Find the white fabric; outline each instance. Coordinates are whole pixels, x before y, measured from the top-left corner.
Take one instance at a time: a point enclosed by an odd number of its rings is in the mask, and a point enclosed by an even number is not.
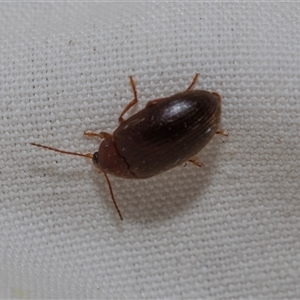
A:
[[[300,298],[300,195],[299,191],[300,125],[300,40],[299,3],[290,3],[62,3],[2,3],[0,13],[1,166],[0,239],[0,298],[214,298]],[[223,99],[222,127],[230,133],[229,139],[216,137],[198,156],[205,166],[200,169],[189,164],[147,180],[123,180],[110,177],[116,198],[125,221],[120,221],[112,203],[105,180],[86,159],[63,155],[29,146],[29,142],[36,142],[71,151],[95,152],[100,141],[81,136],[85,130],[112,132],[116,128],[118,115],[133,96],[127,75],[133,75],[136,81],[140,103],[133,113],[144,106],[148,100],[173,94],[186,88],[197,71],[202,74],[196,88],[219,92]]]

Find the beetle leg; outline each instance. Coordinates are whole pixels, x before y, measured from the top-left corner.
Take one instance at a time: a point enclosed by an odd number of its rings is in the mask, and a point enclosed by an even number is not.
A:
[[[191,89],[195,84],[199,76],[199,75],[200,74],[196,73],[191,84],[189,86],[185,91],[187,91]],[[166,98],[160,98],[162,99],[157,99],[149,101],[146,105],[146,107],[148,107],[153,105]]]
[[[204,166],[204,164],[200,162],[199,162],[195,159],[189,159],[188,161],[199,167],[200,167]]]
[[[132,107],[138,102],[137,95],[136,86],[134,80],[132,76],[129,76],[130,80],[130,83],[133,91],[134,97],[134,99],[128,103],[121,113],[118,120],[120,124],[125,121],[123,117],[124,114]]]
[[[228,137],[229,134],[224,130],[222,129],[220,129],[216,131],[216,134],[221,135],[227,137]]]
[[[191,89],[192,89],[192,88],[195,84],[199,76],[199,75],[200,74],[196,73],[191,84],[189,86],[185,91],[187,91]]]
[[[93,137],[97,137],[103,139],[104,139],[111,136],[111,134],[104,132],[97,133],[89,131],[85,131],[87,132],[84,132],[84,136]]]

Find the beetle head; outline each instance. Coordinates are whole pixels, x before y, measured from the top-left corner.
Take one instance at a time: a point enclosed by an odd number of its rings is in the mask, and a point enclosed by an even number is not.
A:
[[[118,177],[125,178],[136,178],[129,170],[128,165],[123,157],[119,153],[116,146],[112,135],[107,135],[104,139],[100,145],[98,152],[94,152],[92,160],[94,165],[104,173],[113,175]]]

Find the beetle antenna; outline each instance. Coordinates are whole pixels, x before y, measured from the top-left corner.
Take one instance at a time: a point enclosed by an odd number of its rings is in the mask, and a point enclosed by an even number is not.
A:
[[[30,143],[30,145],[36,146],[42,148],[56,152],[60,153],[65,154],[71,155],[84,157],[90,159],[94,158],[92,153],[86,153],[86,154],[74,152],[66,151],[55,148],[48,146],[43,145],[35,143]],[[117,211],[119,215],[121,220],[123,220],[122,213],[121,215],[120,209],[119,209],[115,199],[110,181],[106,173],[102,172],[108,184],[109,189],[112,200]]]
[[[123,221],[123,218],[121,213],[115,200],[111,184],[109,179],[106,173],[103,172],[104,175],[108,184],[112,200],[117,211],[121,220]]]
[[[93,154],[91,153],[86,153],[86,154],[74,152],[66,151],[51,147],[35,143],[30,143],[30,145],[36,146],[42,148],[54,151],[55,152],[77,156],[85,157],[86,158],[91,159],[93,158]]]

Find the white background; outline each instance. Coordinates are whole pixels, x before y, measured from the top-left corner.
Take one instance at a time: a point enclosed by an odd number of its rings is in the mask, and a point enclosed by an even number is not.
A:
[[[299,90],[300,74],[300,5],[296,3],[106,3],[102,4],[88,3],[1,3],[0,8],[0,128],[1,132],[0,191],[0,298],[153,298],[300,298],[300,192],[299,188],[300,96]],[[54,153],[30,146],[28,142],[37,142],[72,151],[96,152],[100,141],[81,136],[85,130],[112,132],[116,128],[118,115],[132,98],[128,75],[133,75],[136,81],[140,103],[136,111],[145,105],[148,100],[170,95],[186,88],[196,72],[202,73],[196,88],[219,92],[223,99],[222,127],[231,134],[225,143],[217,136],[198,156],[205,166],[200,169],[188,164],[147,180],[123,180],[110,177],[116,198],[125,220],[121,222],[112,204],[106,182],[88,160]]]

